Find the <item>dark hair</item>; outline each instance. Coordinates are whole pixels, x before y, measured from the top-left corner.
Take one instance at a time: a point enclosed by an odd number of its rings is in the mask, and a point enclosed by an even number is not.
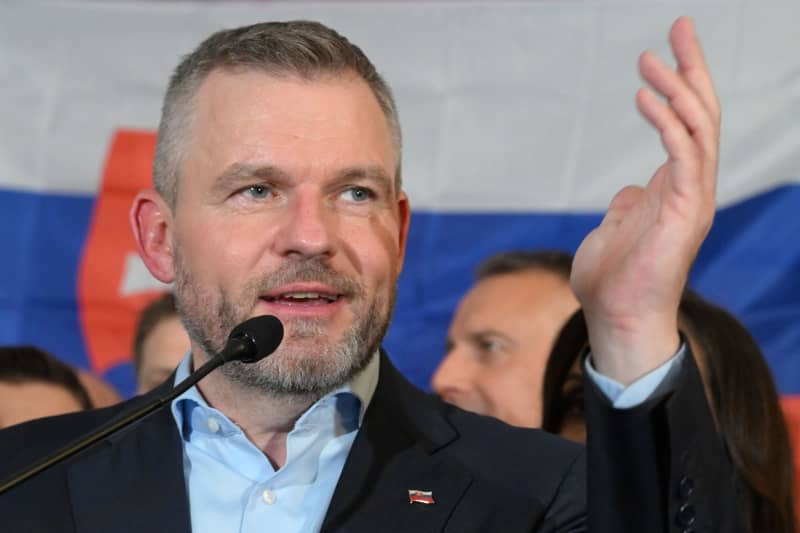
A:
[[[794,508],[792,455],[788,431],[770,370],[756,342],[743,325],[732,315],[723,309],[706,301],[692,291],[686,290],[682,298],[679,309],[679,322],[693,347],[700,367],[710,406],[722,438],[741,481],[740,502],[750,532],[794,533],[796,528]],[[565,324],[555,342],[545,373],[543,387],[543,430],[558,434],[569,416],[584,417],[582,405],[576,407],[573,402],[562,397],[562,388],[572,365],[584,351],[589,340],[584,314],[579,310]]]
[[[730,313],[704,300],[697,294],[689,292],[681,300],[680,311],[683,327],[704,365],[704,380],[719,430],[739,474],[743,480],[741,503],[751,531],[776,533],[793,532],[797,529],[794,508],[792,454],[789,435],[771,372],[756,342],[743,325]]]
[[[540,270],[556,274],[568,282],[571,274],[571,268],[574,256],[566,252],[555,250],[517,250],[500,253],[490,257],[480,264],[476,272],[476,280],[479,281],[489,277],[520,272],[530,270]]]
[[[210,36],[182,60],[171,77],[163,104],[153,168],[153,179],[156,190],[174,207],[177,196],[177,185],[185,142],[192,122],[194,98],[202,83],[214,69],[254,69],[273,76],[297,76],[306,80],[313,80],[332,75],[356,75],[367,83],[384,113],[392,136],[397,158],[395,185],[400,186],[401,133],[396,105],[391,90],[361,49],[332,29],[317,22],[299,20],[286,22],[266,22],[217,32]]]
[[[157,325],[164,320],[178,315],[174,294],[168,291],[167,293],[149,303],[142,311],[139,317],[135,332],[133,350],[133,364],[136,375],[138,376],[142,363],[144,341]]]
[[[38,348],[30,346],[6,346],[0,348],[0,381],[17,384],[32,382],[40,382],[59,386],[67,390],[78,402],[82,409],[91,409],[93,405],[86,390],[80,382],[75,370],[52,355]]]
[[[578,308],[562,327],[555,340],[548,359],[544,375],[542,389],[542,429],[555,434],[560,433],[569,417],[585,418],[582,385],[579,392],[566,397],[562,393],[564,385],[575,362],[585,351],[588,346],[588,332],[583,311]]]

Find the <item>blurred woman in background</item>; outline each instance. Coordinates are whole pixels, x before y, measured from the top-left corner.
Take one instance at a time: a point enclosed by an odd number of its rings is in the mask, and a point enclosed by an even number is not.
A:
[[[798,529],[794,512],[792,455],[788,433],[771,372],[756,342],[742,324],[728,312],[704,300],[694,292],[686,290],[679,307],[679,327],[687,337],[704,383],[705,392],[720,435],[737,470],[741,506],[752,533],[794,533]],[[588,334],[582,311],[578,311],[565,324],[555,342],[545,373],[543,388],[543,429],[583,443],[586,437],[583,395],[582,356],[588,348]]]
[[[86,390],[80,382],[74,369],[43,350],[30,346],[1,346],[0,351],[0,429],[37,418],[62,414],[89,409],[93,407]]]

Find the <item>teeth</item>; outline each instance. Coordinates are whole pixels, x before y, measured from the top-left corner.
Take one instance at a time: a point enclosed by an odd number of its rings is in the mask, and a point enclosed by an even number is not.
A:
[[[291,293],[287,293],[282,295],[283,298],[290,299],[304,300],[311,299],[325,299],[332,302],[336,300],[337,296],[334,295],[322,294],[314,292],[295,292]]]
[[[283,296],[287,298],[302,299],[316,299],[320,297],[319,293],[307,292],[297,292],[295,293],[289,293]]]

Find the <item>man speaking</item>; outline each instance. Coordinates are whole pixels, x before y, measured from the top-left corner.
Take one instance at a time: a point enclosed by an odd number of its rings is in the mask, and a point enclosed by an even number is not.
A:
[[[679,526],[704,531],[728,530],[731,487],[723,480],[729,467],[704,403],[702,390],[677,328],[677,308],[690,266],[712,222],[718,151],[720,108],[690,20],[678,19],[669,35],[678,70],[672,70],[650,53],[643,54],[638,68],[651,87],[637,94],[638,109],[659,133],[669,157],[645,187],[625,187],[613,200],[601,225],[586,238],[576,256],[571,283],[587,315],[591,342],[590,371],[597,386],[589,406],[588,490],[586,456],[581,448],[536,431],[521,430],[448,406],[409,385],[379,349],[391,317],[408,234],[410,207],[401,183],[401,131],[392,92],[362,51],[333,30],[314,22],[265,23],[214,33],[182,61],[171,78],[164,102],[154,165],[154,189],[140,192],[129,217],[142,259],[157,280],[174,284],[178,307],[191,340],[191,351],[173,376],[151,395],[163,394],[222,349],[232,328],[248,318],[270,313],[283,321],[286,338],[274,354],[254,364],[228,363],[151,416],[0,496],[4,528],[9,531],[167,531],[171,532],[444,531],[667,531]],[[119,407],[28,424],[0,434],[4,479],[42,456],[134,408],[136,399]],[[676,489],[688,478],[692,490]]]

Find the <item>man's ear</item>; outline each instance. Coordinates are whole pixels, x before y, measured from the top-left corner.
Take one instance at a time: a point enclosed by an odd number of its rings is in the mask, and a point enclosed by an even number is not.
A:
[[[133,202],[130,213],[130,222],[138,252],[149,271],[155,278],[164,283],[171,283],[174,279],[174,252],[172,240],[172,212],[160,195],[151,188],[138,193]]]
[[[410,203],[406,193],[401,190],[398,195],[398,219],[400,232],[399,237],[399,260],[400,270],[402,270],[407,245],[407,241],[410,223],[411,212],[410,211]]]

